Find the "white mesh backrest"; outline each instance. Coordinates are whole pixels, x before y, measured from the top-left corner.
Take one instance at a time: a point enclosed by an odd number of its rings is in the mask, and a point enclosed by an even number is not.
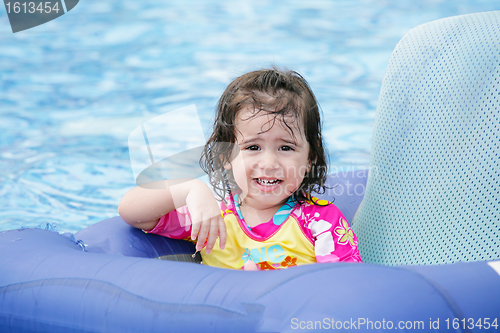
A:
[[[390,60],[379,97],[374,128],[369,175],[365,197],[353,222],[353,228],[359,240],[359,248],[364,261],[389,265],[410,264],[434,264],[495,259],[500,258],[500,84],[500,11],[494,11],[453,17],[431,22],[412,29],[397,45]]]

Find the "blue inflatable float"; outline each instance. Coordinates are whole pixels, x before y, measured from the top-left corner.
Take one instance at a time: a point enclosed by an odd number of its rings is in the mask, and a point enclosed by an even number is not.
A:
[[[498,332],[500,312],[500,194],[499,190],[500,92],[500,12],[488,12],[448,18],[423,25],[411,30],[398,45],[391,58],[378,103],[369,178],[364,171],[329,176],[329,184],[336,185],[323,198],[332,199],[351,222],[359,238],[363,264],[346,263],[306,265],[278,271],[251,272],[226,270],[184,262],[194,251],[192,244],[143,233],[128,226],[118,217],[104,221],[72,235],[62,235],[47,230],[31,229],[4,231],[0,235],[0,332],[289,332],[314,330]],[[170,260],[153,260],[165,256]]]

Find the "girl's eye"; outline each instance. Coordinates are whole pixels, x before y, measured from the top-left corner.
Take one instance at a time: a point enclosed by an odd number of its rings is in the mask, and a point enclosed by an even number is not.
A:
[[[283,146],[279,148],[281,149],[279,150],[286,151],[294,151],[294,148],[290,146]]]
[[[249,146],[248,146],[244,149],[247,150],[255,151],[260,149],[260,147],[256,145],[251,145]]]

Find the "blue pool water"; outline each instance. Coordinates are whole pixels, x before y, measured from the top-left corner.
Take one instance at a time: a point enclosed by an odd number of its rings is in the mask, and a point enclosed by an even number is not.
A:
[[[127,144],[128,134],[148,118],[192,104],[196,104],[205,133],[209,132],[214,107],[220,94],[231,79],[247,71],[275,64],[297,70],[308,80],[317,96],[324,113],[324,133],[329,149],[332,170],[366,168],[369,163],[371,132],[379,89],[387,62],[398,40],[410,29],[422,23],[445,17],[500,8],[496,1],[436,0],[419,1],[409,0],[387,1],[352,0],[332,1],[190,1],[116,0],[100,1],[82,0],[70,13],[39,27],[13,34],[4,8],[0,7],[0,230],[51,224],[58,230],[75,232],[89,225],[117,214],[116,207],[122,195],[134,185]]]

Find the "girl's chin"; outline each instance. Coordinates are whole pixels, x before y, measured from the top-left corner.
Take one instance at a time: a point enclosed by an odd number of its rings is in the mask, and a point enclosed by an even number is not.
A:
[[[252,192],[243,196],[245,201],[252,200],[250,201],[258,202],[266,206],[273,206],[283,204],[288,199],[290,195],[287,195],[280,191],[276,193],[271,192],[253,191]]]
[[[284,203],[294,192],[287,191],[284,182],[272,185],[266,185],[258,184],[255,180],[248,184],[247,189],[240,194],[240,198],[244,200],[247,198],[253,201],[259,202],[265,205],[272,206],[278,205]]]

